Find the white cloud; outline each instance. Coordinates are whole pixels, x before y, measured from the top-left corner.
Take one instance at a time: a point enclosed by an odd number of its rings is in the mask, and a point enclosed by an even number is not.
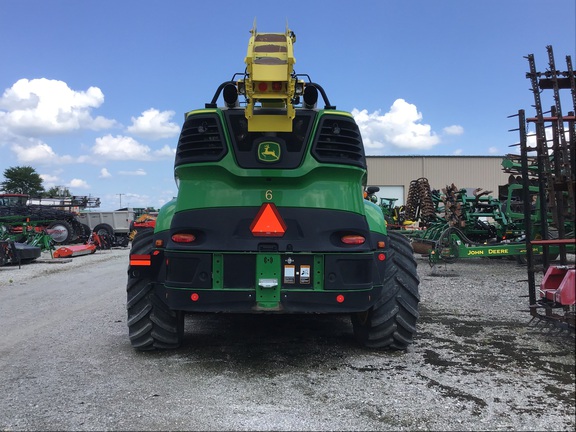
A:
[[[147,175],[146,171],[140,168],[134,171],[120,171],[119,173],[120,175],[135,176],[143,176]]]
[[[54,175],[46,174],[39,174],[42,179],[44,188],[49,189],[57,185],[59,181],[59,177]]]
[[[175,154],[176,150],[174,148],[170,148],[167,144],[159,150],[154,151],[154,155],[158,157],[167,157],[171,158],[175,156]]]
[[[461,149],[456,149],[453,153],[453,155],[461,155],[463,154],[463,150]]]
[[[63,164],[73,162],[73,157],[66,155],[62,156],[55,153],[51,146],[37,139],[24,139],[20,138],[17,142],[12,145],[11,149],[20,163],[45,165],[50,164]]]
[[[58,186],[62,186],[62,181],[59,176],[55,175],[47,174],[39,174],[43,181],[43,185],[45,189],[49,189]],[[89,189],[90,187],[88,183],[84,180],[75,178],[63,185],[67,188],[74,188]]]
[[[489,147],[488,149],[488,153],[491,154],[499,154],[499,152],[498,148],[494,147]]]
[[[107,168],[102,168],[100,171],[100,173],[99,177],[102,178],[108,178],[112,177],[111,173],[109,172]]]
[[[27,146],[19,144],[14,144],[11,149],[15,154],[19,162],[26,163],[39,163],[43,161],[48,162],[53,161],[58,157],[50,146],[45,143],[39,141]]]
[[[461,135],[464,133],[464,129],[462,126],[458,125],[453,125],[443,128],[443,130],[444,134],[449,135]]]
[[[0,100],[0,128],[4,128],[18,135],[30,137],[45,134],[65,133],[76,130],[85,129],[99,130],[118,126],[115,121],[100,116],[92,117],[91,110],[102,105],[104,98],[102,91],[96,87],[91,87],[84,91],[77,91],[70,89],[64,81],[41,78],[32,80],[20,79],[11,87],[5,90]]]
[[[109,134],[108,135],[95,139],[95,145],[91,148],[92,153],[107,160],[151,160],[151,150],[148,146],[138,143],[133,137],[122,136],[118,135],[114,137]]]
[[[160,111],[152,108],[146,111],[145,111],[137,118],[132,117],[132,125],[127,128],[128,132],[140,137],[154,140],[173,137],[178,135],[180,131],[180,127],[176,124],[170,121],[174,115],[174,111]]]
[[[118,135],[116,136],[108,135],[95,139],[95,145],[91,148],[90,152],[102,159],[109,160],[129,160],[150,161],[174,157],[175,150],[166,145],[158,150],[153,150],[148,146],[140,143],[132,137]],[[89,158],[82,158],[83,161]]]
[[[67,187],[74,188],[89,189],[90,187],[88,183],[85,180],[73,178],[67,185]]]
[[[379,110],[369,114],[367,110],[360,111],[354,107],[352,113],[360,129],[367,154],[382,154],[388,152],[403,153],[430,149],[439,143],[440,139],[431,129],[430,125],[419,123],[422,119],[422,114],[418,112],[416,106],[408,103],[402,99],[397,99],[386,114],[381,115]]]

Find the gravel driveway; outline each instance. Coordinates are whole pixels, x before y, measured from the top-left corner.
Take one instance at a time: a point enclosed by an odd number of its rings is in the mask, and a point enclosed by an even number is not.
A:
[[[35,263],[18,267],[0,267],[0,384],[0,430],[456,430],[575,430],[575,360],[574,337],[565,332],[558,334],[540,326],[528,326],[526,269],[514,261],[477,258],[431,267],[424,257],[417,256],[421,281],[421,317],[414,345],[405,353],[368,351],[356,345],[347,316],[198,315],[187,317],[184,347],[175,351],[148,353],[133,352],[128,342],[125,311],[125,277],[128,249],[117,249],[58,263]],[[56,303],[71,302],[68,315],[60,315]],[[82,298],[66,299],[78,291]]]

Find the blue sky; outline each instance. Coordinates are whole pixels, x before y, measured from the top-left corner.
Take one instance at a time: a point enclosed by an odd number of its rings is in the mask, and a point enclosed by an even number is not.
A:
[[[530,116],[534,101],[526,74],[529,68],[525,55],[534,54],[538,71],[545,71],[548,65],[546,46],[552,44],[558,69],[566,70],[566,54],[576,63],[576,2],[572,0],[493,0],[475,1],[461,0],[287,1],[233,1],[61,0],[0,0],[0,178],[7,167],[32,166],[42,176],[45,188],[65,185],[73,194],[100,197],[103,211],[121,207],[159,207],[177,194],[173,176],[173,156],[185,111],[203,107],[212,97],[218,85],[244,69],[244,59],[253,21],[260,32],[284,32],[286,24],[297,34],[295,72],[306,73],[325,89],[332,104],[354,114],[362,130],[367,155],[502,155],[516,151],[508,146],[517,142],[516,121],[507,117],[524,108]]]

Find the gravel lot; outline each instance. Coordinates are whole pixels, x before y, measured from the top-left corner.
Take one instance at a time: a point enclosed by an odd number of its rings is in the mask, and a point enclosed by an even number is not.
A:
[[[185,343],[180,350],[156,353],[137,353],[130,349],[125,321],[125,289],[120,281],[126,276],[114,277],[114,287],[104,289],[99,285],[105,300],[87,309],[101,315],[105,323],[98,333],[79,320],[51,322],[51,331],[31,327],[29,340],[15,341],[8,334],[0,335],[0,385],[5,391],[0,397],[0,430],[448,430],[575,430],[575,358],[574,337],[566,332],[556,333],[545,327],[528,325],[526,268],[508,260],[475,258],[431,267],[425,257],[417,256],[421,281],[421,317],[414,345],[405,353],[367,351],[355,345],[348,317],[306,316],[203,315],[187,317]],[[129,249],[118,249],[54,263],[47,254],[40,262],[18,267],[0,267],[0,327],[18,333],[33,325],[14,316],[20,298],[58,280],[68,290],[78,279],[78,268],[84,268],[87,281],[124,272]],[[41,310],[56,294],[51,292],[36,307]],[[92,342],[87,346],[80,341],[88,336]]]
[[[0,287],[14,285],[25,282],[31,279],[40,278],[49,274],[59,273],[63,273],[89,265],[97,265],[115,259],[120,259],[125,261],[128,266],[127,258],[130,248],[114,248],[110,250],[98,250],[94,253],[90,255],[86,255],[73,258],[53,258],[49,251],[43,251],[40,258],[28,264],[24,264],[19,267],[15,265],[0,266]]]

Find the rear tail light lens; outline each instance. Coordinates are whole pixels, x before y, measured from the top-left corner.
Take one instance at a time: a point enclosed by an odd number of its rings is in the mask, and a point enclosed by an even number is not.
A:
[[[177,243],[191,243],[195,241],[196,239],[195,235],[191,234],[183,233],[179,234],[173,234],[171,238],[173,239],[171,240]]]
[[[342,237],[341,238],[342,243],[350,245],[359,245],[364,244],[365,240],[366,239],[362,236],[358,235],[346,235]]]

